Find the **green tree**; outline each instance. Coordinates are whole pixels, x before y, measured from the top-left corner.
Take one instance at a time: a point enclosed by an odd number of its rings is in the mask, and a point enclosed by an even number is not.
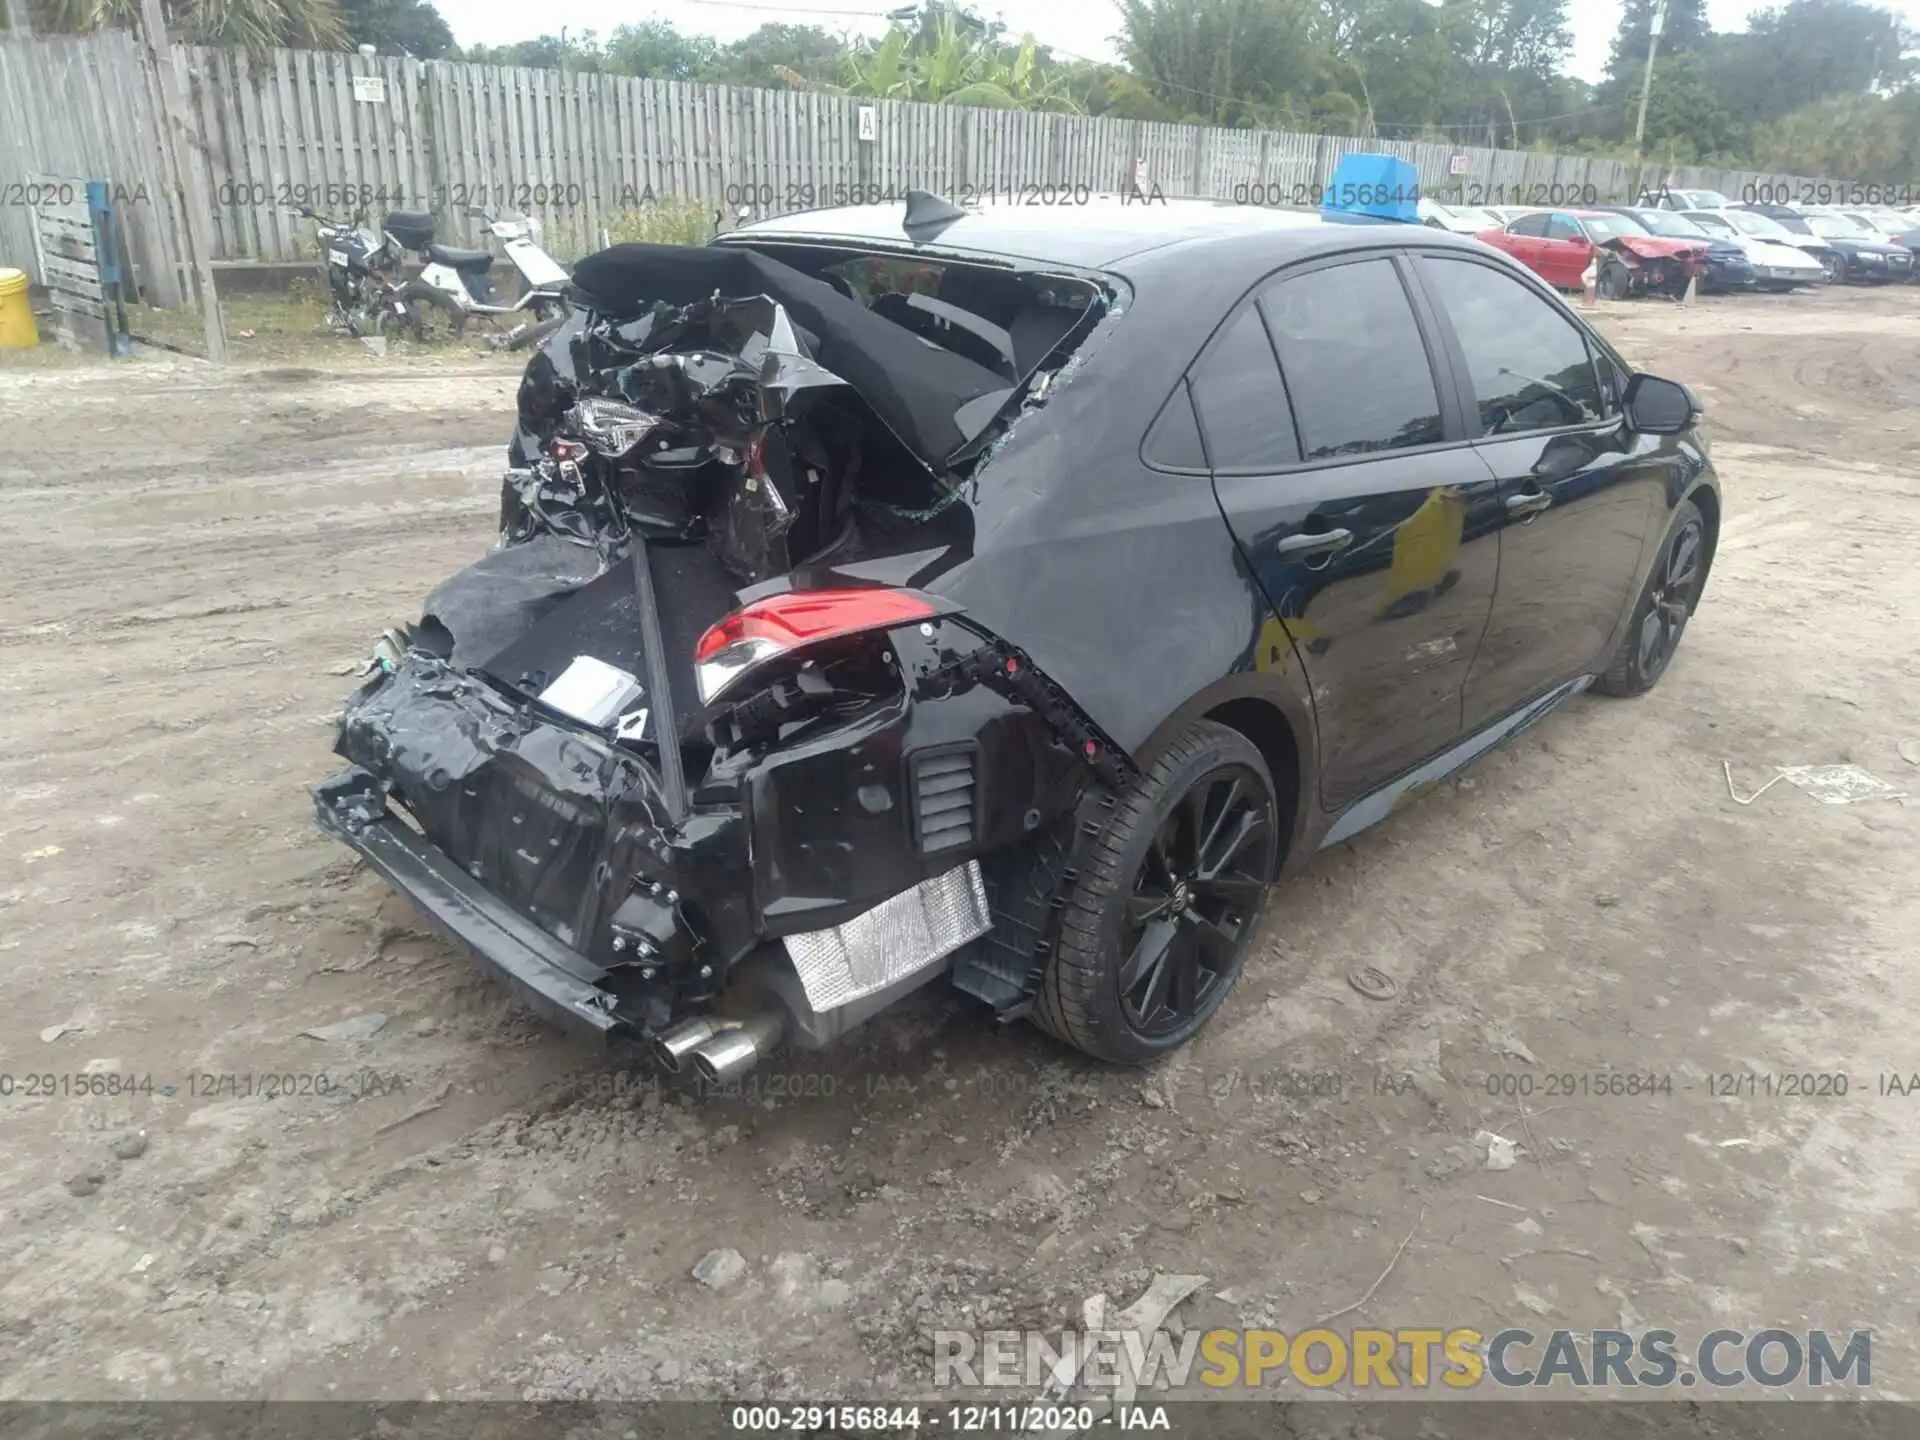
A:
[[[1754,143],[1755,157],[1763,168],[1785,173],[1833,176],[1907,186],[1920,170],[1920,91],[1910,87],[1888,96],[1857,94],[1832,97],[1802,108],[1760,129]]]
[[[1362,109],[1361,99],[1344,88],[1358,82],[1351,68],[1328,65],[1333,52],[1316,37],[1327,30],[1327,16],[1310,0],[1121,0],[1121,49],[1129,68],[1171,107],[1211,123],[1239,126],[1310,122],[1314,115],[1358,115]]]
[[[770,86],[780,83],[779,74],[783,70],[816,80],[837,80],[844,68],[848,47],[845,40],[817,26],[770,23],[761,26],[749,35],[724,47],[700,77],[718,83]]]
[[[437,8],[426,0],[337,0],[346,30],[347,42],[352,45],[372,44],[383,54],[404,54],[423,59],[442,58],[455,50],[452,33]]]
[[[606,44],[604,68],[610,72],[652,78],[689,81],[707,77],[720,61],[721,47],[711,37],[682,34],[671,22],[648,20],[615,27]]]
[[[1896,88],[1913,80],[1913,63],[1906,57],[1916,38],[1893,11],[1856,0],[1794,0],[1783,8],[1756,12],[1744,34],[1717,36],[1709,54],[1712,77],[1726,107],[1750,125],[1773,120],[1833,97],[1863,95],[1871,90]]]
[[[1664,4],[1666,13],[1664,27],[1659,41],[1658,58],[1704,49],[1713,34],[1705,12],[1705,0],[1625,0],[1621,22],[1613,42],[1607,72],[1609,82],[1619,86],[1631,85],[1637,97],[1650,42],[1650,29],[1655,9]]]
[[[259,55],[276,46],[333,49],[347,44],[347,30],[340,11],[332,0],[163,0],[163,12],[172,39],[202,45],[232,45]],[[84,34],[100,28],[138,28],[140,0],[39,0],[32,5],[33,24],[40,33]]]
[[[1180,113],[1170,106],[1125,67],[1077,60],[1064,66],[1066,85],[1085,113],[1131,120],[1167,123],[1179,121]]]

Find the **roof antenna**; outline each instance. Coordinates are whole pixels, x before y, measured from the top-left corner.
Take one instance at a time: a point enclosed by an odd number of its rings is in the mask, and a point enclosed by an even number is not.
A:
[[[916,244],[937,239],[942,232],[958,219],[964,218],[967,212],[949,201],[923,190],[909,189],[906,193],[906,202],[902,225],[903,230],[909,240]]]

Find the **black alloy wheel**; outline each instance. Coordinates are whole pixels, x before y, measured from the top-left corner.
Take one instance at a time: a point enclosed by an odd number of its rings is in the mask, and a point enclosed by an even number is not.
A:
[[[1219,1008],[1236,982],[1259,921],[1282,841],[1276,789],[1260,751],[1237,730],[1202,720],[1172,745],[1116,804],[1085,868],[1067,888],[1058,939],[1032,1017],[1043,1029],[1098,1058],[1123,1065],[1145,1063],[1176,1048],[1194,1035]]]
[[[1596,687],[1609,695],[1638,695],[1652,688],[1671,662],[1702,590],[1706,569],[1706,533],[1704,519],[1697,507],[1687,501],[1682,507],[1644,589],[1631,626],[1607,672]]]
[[[1243,765],[1227,765],[1198,780],[1154,835],[1128,898],[1121,948],[1126,959],[1117,979],[1128,1024],[1142,1037],[1155,1038],[1188,1028],[1213,1005],[1215,987],[1232,983],[1250,920],[1259,910],[1267,882],[1246,872],[1247,860],[1260,858],[1273,825],[1272,805],[1265,781]]]

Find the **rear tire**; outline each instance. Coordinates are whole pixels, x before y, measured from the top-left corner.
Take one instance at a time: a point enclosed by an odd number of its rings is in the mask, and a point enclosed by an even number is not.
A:
[[[1653,688],[1670,664],[1701,593],[1706,571],[1707,547],[1704,517],[1691,501],[1681,504],[1634,610],[1632,620],[1607,670],[1594,684],[1599,692],[1620,697],[1638,696]]]
[[[443,339],[451,341],[459,338],[465,329],[467,314],[454,301],[429,285],[415,282],[404,292],[410,306],[410,329],[412,338],[416,343],[427,344]]]
[[[1236,982],[1259,921],[1278,854],[1278,801],[1261,752],[1237,730],[1203,720],[1192,727],[1116,802],[1103,832],[1091,840],[1092,857],[1067,890],[1056,942],[1030,1018],[1048,1033],[1105,1062],[1130,1065],[1147,1063],[1185,1044],[1216,1012]]]

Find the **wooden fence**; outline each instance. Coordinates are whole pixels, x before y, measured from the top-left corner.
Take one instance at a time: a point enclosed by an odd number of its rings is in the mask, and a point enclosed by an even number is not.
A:
[[[1347,151],[1391,152],[1417,165],[1424,193],[1482,203],[1582,203],[1631,199],[1641,178],[1624,162],[1537,153],[855,99],[841,96],[284,49],[255,64],[238,51],[175,46],[172,58],[193,112],[187,132],[171,142],[204,175],[216,261],[295,261],[312,255],[311,227],[290,211],[302,201],[322,211],[432,210],[446,243],[480,244],[470,207],[508,207],[540,218],[551,251],[569,259],[596,247],[616,216],[653,198],[686,198],[717,210],[746,204],[771,214],[924,188],[959,199],[1014,200],[1116,190],[1136,180],[1165,194],[1312,205]],[[154,80],[129,35],[108,33],[84,39],[0,40],[0,261],[37,272],[24,187],[46,173],[105,179],[121,193],[136,265],[156,299],[178,291],[185,255],[179,199],[163,182],[167,137]],[[1685,169],[1646,178],[1747,196],[1755,186],[1803,187],[1828,183],[1750,172]]]

